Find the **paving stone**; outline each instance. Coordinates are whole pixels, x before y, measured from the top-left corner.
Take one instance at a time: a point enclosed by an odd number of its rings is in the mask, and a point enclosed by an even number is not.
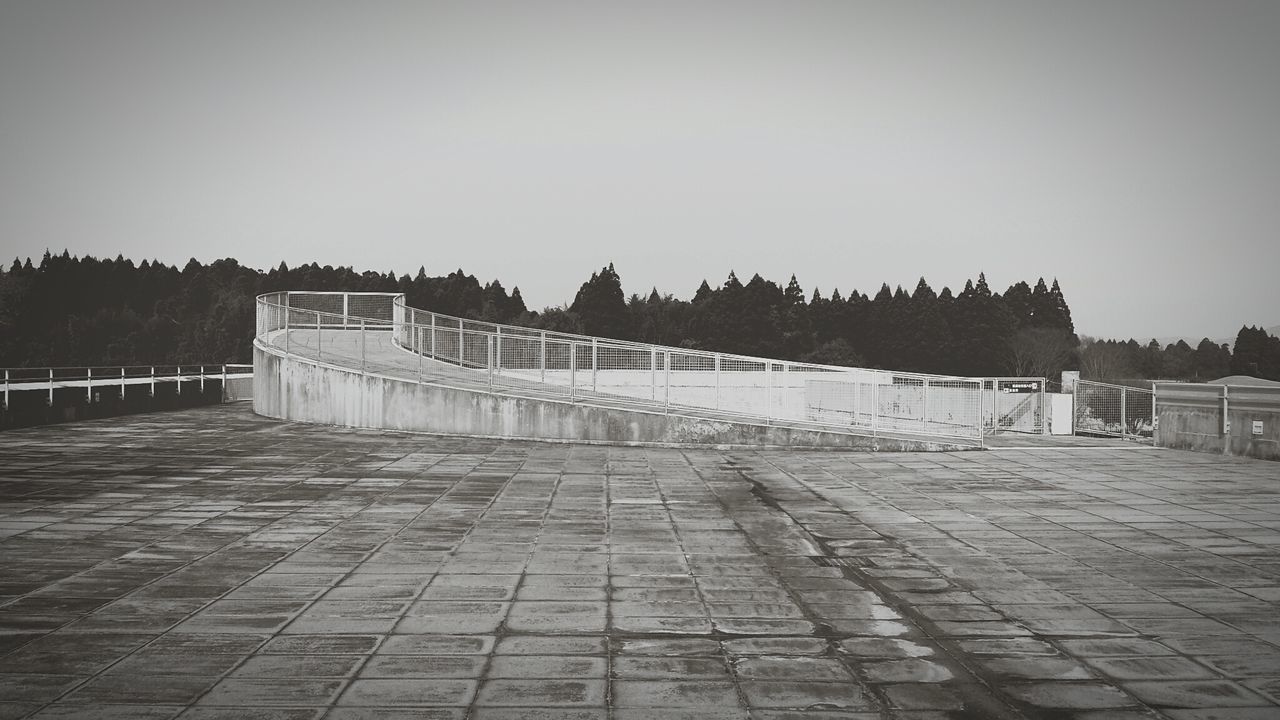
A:
[[[570,707],[593,706],[603,706],[605,702],[606,680],[554,679],[496,679],[485,681],[476,702],[478,706],[539,707],[566,706]]]
[[[669,708],[673,707],[718,708],[740,706],[735,685],[728,681],[719,682],[695,680],[686,681],[640,680],[619,679],[612,682],[612,700],[614,707]]]
[[[1088,658],[1085,662],[1105,675],[1118,680],[1177,680],[1211,678],[1216,675],[1203,666],[1181,657],[1162,657]]]
[[[425,635],[407,634],[399,634],[386,637],[377,650],[378,654],[405,655],[470,655],[479,654],[484,655],[492,652],[496,639],[491,636]]]
[[[856,658],[869,659],[917,658],[930,656],[934,654],[934,649],[911,640],[891,638],[850,638],[839,642],[838,646],[840,651]]]
[[[487,678],[574,678],[578,679],[597,678],[606,678],[608,663],[605,657],[576,656],[519,655],[493,657],[486,673]]]
[[[1148,681],[1123,683],[1123,687],[1146,704],[1157,707],[1206,708],[1224,708],[1238,706],[1261,706],[1270,704],[1266,699],[1233,682],[1220,680],[1198,680],[1194,681]]]
[[[470,680],[448,679],[370,679],[358,678],[350,683],[338,700],[338,705],[373,706],[398,706],[425,707],[438,706],[469,706],[475,697],[477,682]]]
[[[1084,665],[1074,659],[1058,657],[1018,656],[1016,657],[998,657],[983,661],[982,666],[991,673],[1004,678],[1013,678],[1047,680],[1090,680],[1094,677]]]
[[[1066,683],[1055,683],[1042,682],[1036,683],[1004,685],[1003,690],[1016,699],[1041,709],[1066,709],[1075,710],[1109,708],[1118,708],[1135,705],[1134,700],[1113,686],[1094,682]]]
[[[787,656],[820,655],[828,651],[827,641],[818,638],[804,637],[760,637],[725,641],[722,644],[726,652],[735,655],[783,655]]]
[[[359,669],[360,678],[398,679],[421,678],[479,678],[484,670],[486,659],[482,656],[450,655],[433,656],[427,655],[375,655],[367,660]]]
[[[851,683],[821,683],[807,682],[745,681],[741,685],[750,708],[793,708],[874,709],[870,701],[858,685]]]
[[[918,658],[894,660],[861,664],[860,669],[871,683],[936,683],[949,681],[955,676],[948,668],[936,662]]]

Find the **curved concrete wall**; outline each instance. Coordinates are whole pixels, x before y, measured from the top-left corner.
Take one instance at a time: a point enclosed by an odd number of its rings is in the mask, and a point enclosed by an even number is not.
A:
[[[327,365],[284,353],[254,341],[254,412],[279,419],[343,426],[445,434],[520,439],[628,444],[832,448],[871,450],[947,450],[972,448],[954,444],[785,428],[683,417],[487,393],[362,374],[356,370]]]

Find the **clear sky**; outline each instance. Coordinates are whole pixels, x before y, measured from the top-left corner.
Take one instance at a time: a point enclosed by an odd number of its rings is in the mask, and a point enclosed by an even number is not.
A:
[[[1105,336],[1232,335],[1242,323],[1275,325],[1280,315],[1280,2],[1073,1],[959,2],[432,2],[0,0],[0,256],[40,256],[44,250],[175,262],[233,257],[252,267],[309,262],[440,276],[457,268],[519,288],[533,309],[568,302],[591,272],[614,261],[628,293],[658,289],[688,299],[704,277],[717,286],[733,268],[745,282],[756,271],[783,284],[794,272],[806,289],[874,292],[883,281],[911,289],[923,274],[937,291],[984,272],[997,291],[1021,279],[1059,278],[1081,333]]]

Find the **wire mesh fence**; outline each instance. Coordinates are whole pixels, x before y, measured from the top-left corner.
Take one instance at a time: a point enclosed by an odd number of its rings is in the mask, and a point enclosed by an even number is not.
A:
[[[884,432],[936,436],[981,442],[987,410],[985,380],[810,364],[653,345],[469,320],[405,306],[403,295],[289,292],[262,295],[258,305],[258,338],[288,352],[332,364],[405,379],[651,411],[869,434]]]
[[[983,426],[988,433],[1008,432],[1030,434],[1043,434],[1047,432],[1046,382],[1044,378],[1012,377],[983,378]]]
[[[1076,434],[1085,434],[1152,439],[1154,431],[1154,391],[1147,389],[1077,379],[1074,386],[1074,426]]]

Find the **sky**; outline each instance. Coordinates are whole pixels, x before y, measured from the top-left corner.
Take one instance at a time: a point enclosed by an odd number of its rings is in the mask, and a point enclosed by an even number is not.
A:
[[[308,263],[441,276],[457,269],[519,289],[531,309],[567,303],[593,271],[613,262],[628,294],[658,289],[688,300],[704,278],[716,287],[733,269],[745,283],[754,272],[784,285],[793,272],[806,290],[875,292],[881,284],[959,289],[982,271],[997,292],[1017,281],[1058,278],[1080,333],[1101,337],[1232,336],[1242,324],[1280,324],[1280,3],[1215,1],[821,2],[435,2],[0,0],[0,257],[40,257],[46,250],[177,263],[232,257],[252,267]]]

